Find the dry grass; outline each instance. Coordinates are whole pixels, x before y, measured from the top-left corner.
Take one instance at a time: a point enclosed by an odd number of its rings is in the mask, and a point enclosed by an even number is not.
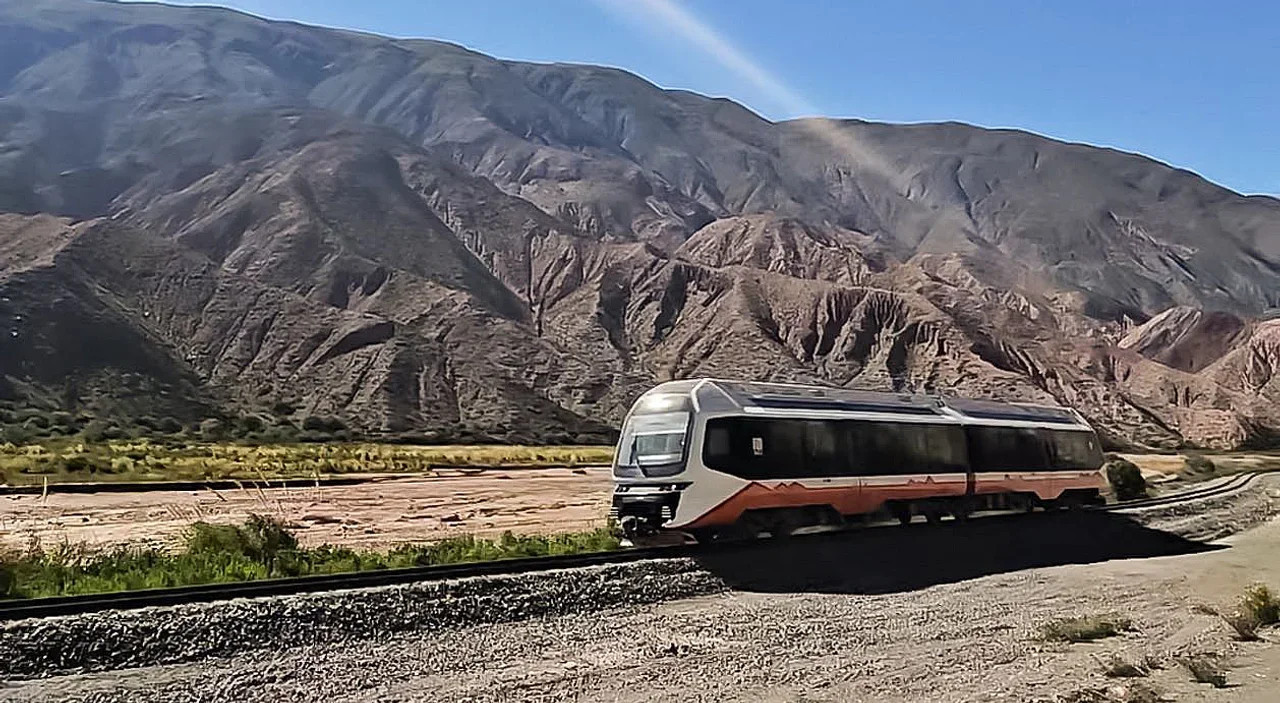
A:
[[[1148,676],[1150,672],[1150,667],[1144,662],[1137,663],[1128,661],[1117,656],[1114,656],[1108,660],[1102,662],[1104,675],[1111,678],[1138,678]]]
[[[1162,700],[1159,692],[1147,684],[1140,682],[1131,682],[1124,685],[1107,688],[1091,688],[1079,690],[1066,695],[1061,700],[1065,703],[1157,703]]]
[[[1091,615],[1080,617],[1060,619],[1043,625],[1040,629],[1040,638],[1045,641],[1066,642],[1086,642],[1118,635],[1133,628],[1130,619],[1114,615]]]
[[[1229,610],[1200,603],[1193,608],[1198,612],[1217,616],[1230,626],[1240,641],[1258,641],[1262,639],[1259,633],[1261,628],[1280,623],[1280,599],[1264,584],[1256,583],[1247,587],[1240,598],[1236,607]]]
[[[613,448],[597,446],[424,446],[367,443],[269,444],[258,445],[202,442],[157,442],[134,440],[88,443],[67,440],[28,445],[0,444],[0,480],[11,485],[37,485],[43,482],[92,481],[140,481],[234,479],[252,481],[358,473],[424,473],[438,468],[458,467],[575,466],[609,463]]]
[[[1193,655],[1181,658],[1177,660],[1190,673],[1196,682],[1210,684],[1216,688],[1224,688],[1228,685],[1225,671],[1216,660],[1206,655]]]

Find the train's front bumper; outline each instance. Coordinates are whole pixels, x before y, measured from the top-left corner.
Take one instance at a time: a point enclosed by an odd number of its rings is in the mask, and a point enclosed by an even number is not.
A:
[[[609,517],[617,521],[626,535],[646,534],[657,530],[674,517],[679,504],[681,493],[689,484],[685,482],[668,482],[616,483]]]

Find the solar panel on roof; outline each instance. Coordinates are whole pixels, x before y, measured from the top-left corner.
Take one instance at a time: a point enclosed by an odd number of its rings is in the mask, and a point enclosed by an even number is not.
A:
[[[1050,416],[1042,416],[1016,412],[994,411],[972,411],[963,413],[971,417],[986,419],[1016,420],[1062,424],[1075,424],[1076,420],[1072,417],[1056,415]]]
[[[922,415],[933,415],[937,412],[928,406],[903,403],[884,403],[849,401],[836,399],[795,396],[751,396],[751,401],[759,407],[793,409],[821,409],[864,412],[886,412]]]
[[[947,400],[948,406],[968,416],[978,418],[1032,421],[1071,424],[1077,423],[1077,419],[1070,410],[1063,408],[1024,406],[987,401],[964,399]]]

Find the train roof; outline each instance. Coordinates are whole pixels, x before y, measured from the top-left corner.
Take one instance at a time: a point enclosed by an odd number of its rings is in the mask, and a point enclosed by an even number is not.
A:
[[[706,378],[671,381],[654,387],[644,396],[687,396],[695,405],[715,410],[754,413],[782,411],[786,414],[809,412],[850,413],[960,419],[977,424],[1034,423],[1088,428],[1088,424],[1077,412],[1068,407],[929,395],[869,391],[811,385],[774,383]]]

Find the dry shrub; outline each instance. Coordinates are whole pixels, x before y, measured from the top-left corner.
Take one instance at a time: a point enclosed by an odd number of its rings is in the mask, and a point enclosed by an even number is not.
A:
[[[1240,641],[1257,641],[1261,639],[1258,630],[1264,627],[1280,623],[1280,599],[1265,584],[1255,583],[1246,588],[1235,609],[1229,611],[1202,604],[1194,606],[1197,612],[1216,615],[1232,628]]]
[[[1265,584],[1255,583],[1246,588],[1240,602],[1241,611],[1250,614],[1262,627],[1280,623],[1280,599]]]
[[[1091,688],[1079,690],[1066,695],[1059,699],[1066,703],[1158,703],[1161,699],[1159,692],[1147,684],[1140,682],[1130,682],[1130,683],[1103,688]]]
[[[1212,476],[1217,473],[1217,466],[1213,461],[1202,455],[1195,454],[1185,457],[1185,463],[1184,474],[1194,477],[1207,477]]]
[[[1112,678],[1138,678],[1147,676],[1150,670],[1145,663],[1138,663],[1130,662],[1117,656],[1114,656],[1103,663],[1103,671],[1106,676]]]
[[[1216,688],[1225,688],[1227,685],[1226,672],[1215,659],[1206,655],[1191,655],[1177,659],[1179,663],[1189,671],[1197,683],[1209,683]]]
[[[1041,639],[1048,641],[1071,642],[1085,642],[1115,636],[1132,628],[1132,623],[1130,619],[1115,615],[1091,615],[1080,617],[1060,619],[1043,625],[1040,629]]]

